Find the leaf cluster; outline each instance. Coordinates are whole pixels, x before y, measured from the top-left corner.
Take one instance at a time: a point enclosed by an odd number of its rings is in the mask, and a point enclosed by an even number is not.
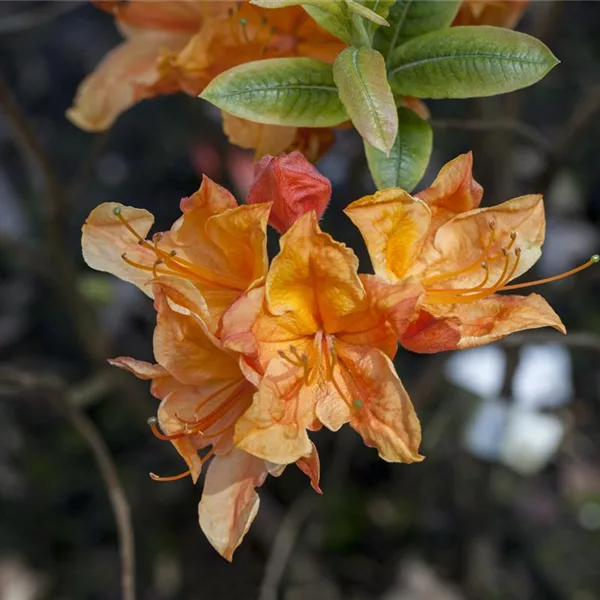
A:
[[[378,188],[398,186],[411,191],[424,174],[431,154],[433,139],[430,124],[404,105],[408,99],[472,98],[502,94],[532,85],[545,76],[559,61],[541,41],[528,35],[498,27],[482,26],[451,27],[461,0],[254,0],[255,4],[269,9],[299,4],[325,29],[348,44],[331,65],[309,58],[278,58],[255,61],[232,68],[215,78],[200,96],[223,110],[238,117],[265,124],[304,127],[333,127],[350,120],[362,137],[370,171]]]

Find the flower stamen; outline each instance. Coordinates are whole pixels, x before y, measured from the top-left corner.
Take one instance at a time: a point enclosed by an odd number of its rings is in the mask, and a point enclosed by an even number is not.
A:
[[[191,474],[191,472],[188,468],[188,470],[184,472],[177,475],[171,476],[159,476],[152,472],[149,473],[150,478],[156,481],[163,482],[167,482],[174,481],[185,478]]]

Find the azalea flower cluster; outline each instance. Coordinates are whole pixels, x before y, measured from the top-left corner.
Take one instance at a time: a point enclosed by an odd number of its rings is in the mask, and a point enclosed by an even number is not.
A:
[[[540,295],[500,295],[532,284],[509,284],[538,261],[546,225],[541,195],[527,195],[490,208],[479,208],[483,190],[472,178],[472,156],[466,153],[445,165],[431,186],[413,196],[398,188],[386,189],[351,203],[344,211],[363,234],[375,274],[361,274],[355,252],[320,229],[319,220],[329,201],[331,185],[300,153],[266,158],[257,165],[256,178],[245,204],[239,205],[229,192],[206,177],[197,193],[181,201],[182,215],[168,231],[148,237],[154,219],[148,211],[111,202],[93,209],[83,228],[83,253],[88,265],[133,283],[153,299],[158,318],[153,340],[156,365],[121,356],[110,363],[151,382],[151,393],[160,400],[157,417],[148,421],[155,435],[172,443],[188,467],[181,475],[154,479],[171,480],[189,476],[195,483],[206,468],[198,521],[214,548],[230,561],[256,514],[260,502],[255,488],[293,463],[307,474],[314,489],[319,492],[319,455],[308,434],[323,427],[337,432],[347,422],[386,462],[420,462],[420,421],[392,363],[399,344],[416,352],[432,352],[483,345],[518,330],[550,326],[564,333],[562,321]],[[281,233],[279,253],[269,263],[266,248],[268,222]],[[597,255],[577,270],[599,261]]]

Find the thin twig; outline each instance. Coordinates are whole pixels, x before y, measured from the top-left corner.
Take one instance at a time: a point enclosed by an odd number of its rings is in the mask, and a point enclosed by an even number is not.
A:
[[[494,132],[501,131],[513,133],[542,151],[545,154],[552,154],[552,145],[537,129],[528,124],[516,119],[501,119],[492,120],[478,119],[433,119],[429,122],[434,129],[454,129],[462,131],[473,131],[478,132],[485,131]]]
[[[96,377],[85,383],[70,390],[61,379],[52,375],[35,375],[4,366],[0,371],[0,392],[6,394],[43,389],[48,391],[54,405],[69,421],[82,437],[91,451],[108,494],[117,529],[121,567],[121,580],[122,600],[135,600],[135,544],[129,504],[123,487],[120,481],[114,460],[100,432],[94,423],[78,408],[79,404],[92,402],[110,390],[109,380],[104,372],[100,372]]]
[[[38,7],[12,15],[4,16],[0,26],[0,35],[10,33],[17,33],[49,22],[56,18],[74,10],[85,4],[85,1],[75,0],[71,0],[67,2],[50,2]]]
[[[54,289],[68,313],[72,316],[81,345],[91,362],[101,365],[108,354],[107,341],[96,326],[91,307],[82,295],[77,284],[77,275],[63,229],[65,221],[66,208],[66,196],[49,158],[36,132],[15,99],[4,79],[0,75],[0,110],[4,113],[13,129],[15,140],[27,157],[33,181],[37,175],[41,176],[41,180],[44,204],[43,209],[45,232],[45,244],[52,267]]]

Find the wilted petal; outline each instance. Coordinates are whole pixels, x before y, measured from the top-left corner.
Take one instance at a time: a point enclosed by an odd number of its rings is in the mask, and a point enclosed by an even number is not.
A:
[[[273,156],[266,156],[255,165],[255,177],[246,202],[253,204],[268,202],[273,202],[269,223],[281,233],[285,233],[299,217],[311,210],[315,211],[318,219],[322,216],[329,202],[331,194],[331,184],[299,151],[277,157]]]
[[[264,461],[234,448],[229,454],[214,458],[207,472],[202,498],[199,507],[199,519],[200,525],[210,543],[224,558],[231,561],[235,550],[242,541],[257,513],[259,505],[259,497],[254,488],[261,486],[267,475],[267,469]]]
[[[301,217],[280,240],[281,251],[273,260],[267,277],[266,290],[266,301],[269,311],[275,315],[282,315],[288,312],[301,324],[298,330],[318,330],[335,331],[336,320],[365,308],[367,304],[365,291],[357,275],[358,259],[350,249],[319,229],[315,212],[311,211]]]
[[[431,186],[415,195],[432,207],[445,209],[451,213],[459,213],[478,208],[483,195],[483,189],[473,178],[472,172],[473,160],[472,153],[470,152],[457,157],[443,166]]]
[[[362,198],[350,204],[344,211],[359,229],[366,243],[375,273],[388,281],[395,281],[406,276],[422,246],[431,222],[431,212],[425,203],[398,188],[390,188]]]
[[[340,345],[339,352],[340,362],[344,363],[346,383],[352,394],[352,416],[349,424],[362,436],[365,445],[377,448],[380,457],[389,462],[418,462],[423,458],[418,452],[421,439],[421,428],[413,406],[407,393],[395,372],[392,362],[385,354],[378,350]]]
[[[121,211],[121,215],[137,233],[140,237],[145,238],[154,221],[152,214],[145,210],[133,208],[110,202],[101,204],[91,212],[82,228],[82,246],[83,258],[89,266],[97,270],[110,273],[125,281],[135,284],[146,294],[151,295],[152,291],[148,283],[152,277],[152,267],[156,260],[156,254],[150,249],[139,245],[137,237],[131,233],[115,215],[115,209]],[[148,268],[146,270],[134,267],[123,260],[123,253],[132,261]]]
[[[566,333],[565,327],[556,313],[542,297],[536,294],[526,296],[508,295],[493,295],[487,298],[470,303],[453,305],[447,304],[428,306],[423,309],[425,314],[420,319],[425,325],[420,332],[409,328],[400,339],[401,344],[410,350],[418,352],[437,352],[442,350],[463,349],[486,344],[501,339],[514,332],[549,326]]]

